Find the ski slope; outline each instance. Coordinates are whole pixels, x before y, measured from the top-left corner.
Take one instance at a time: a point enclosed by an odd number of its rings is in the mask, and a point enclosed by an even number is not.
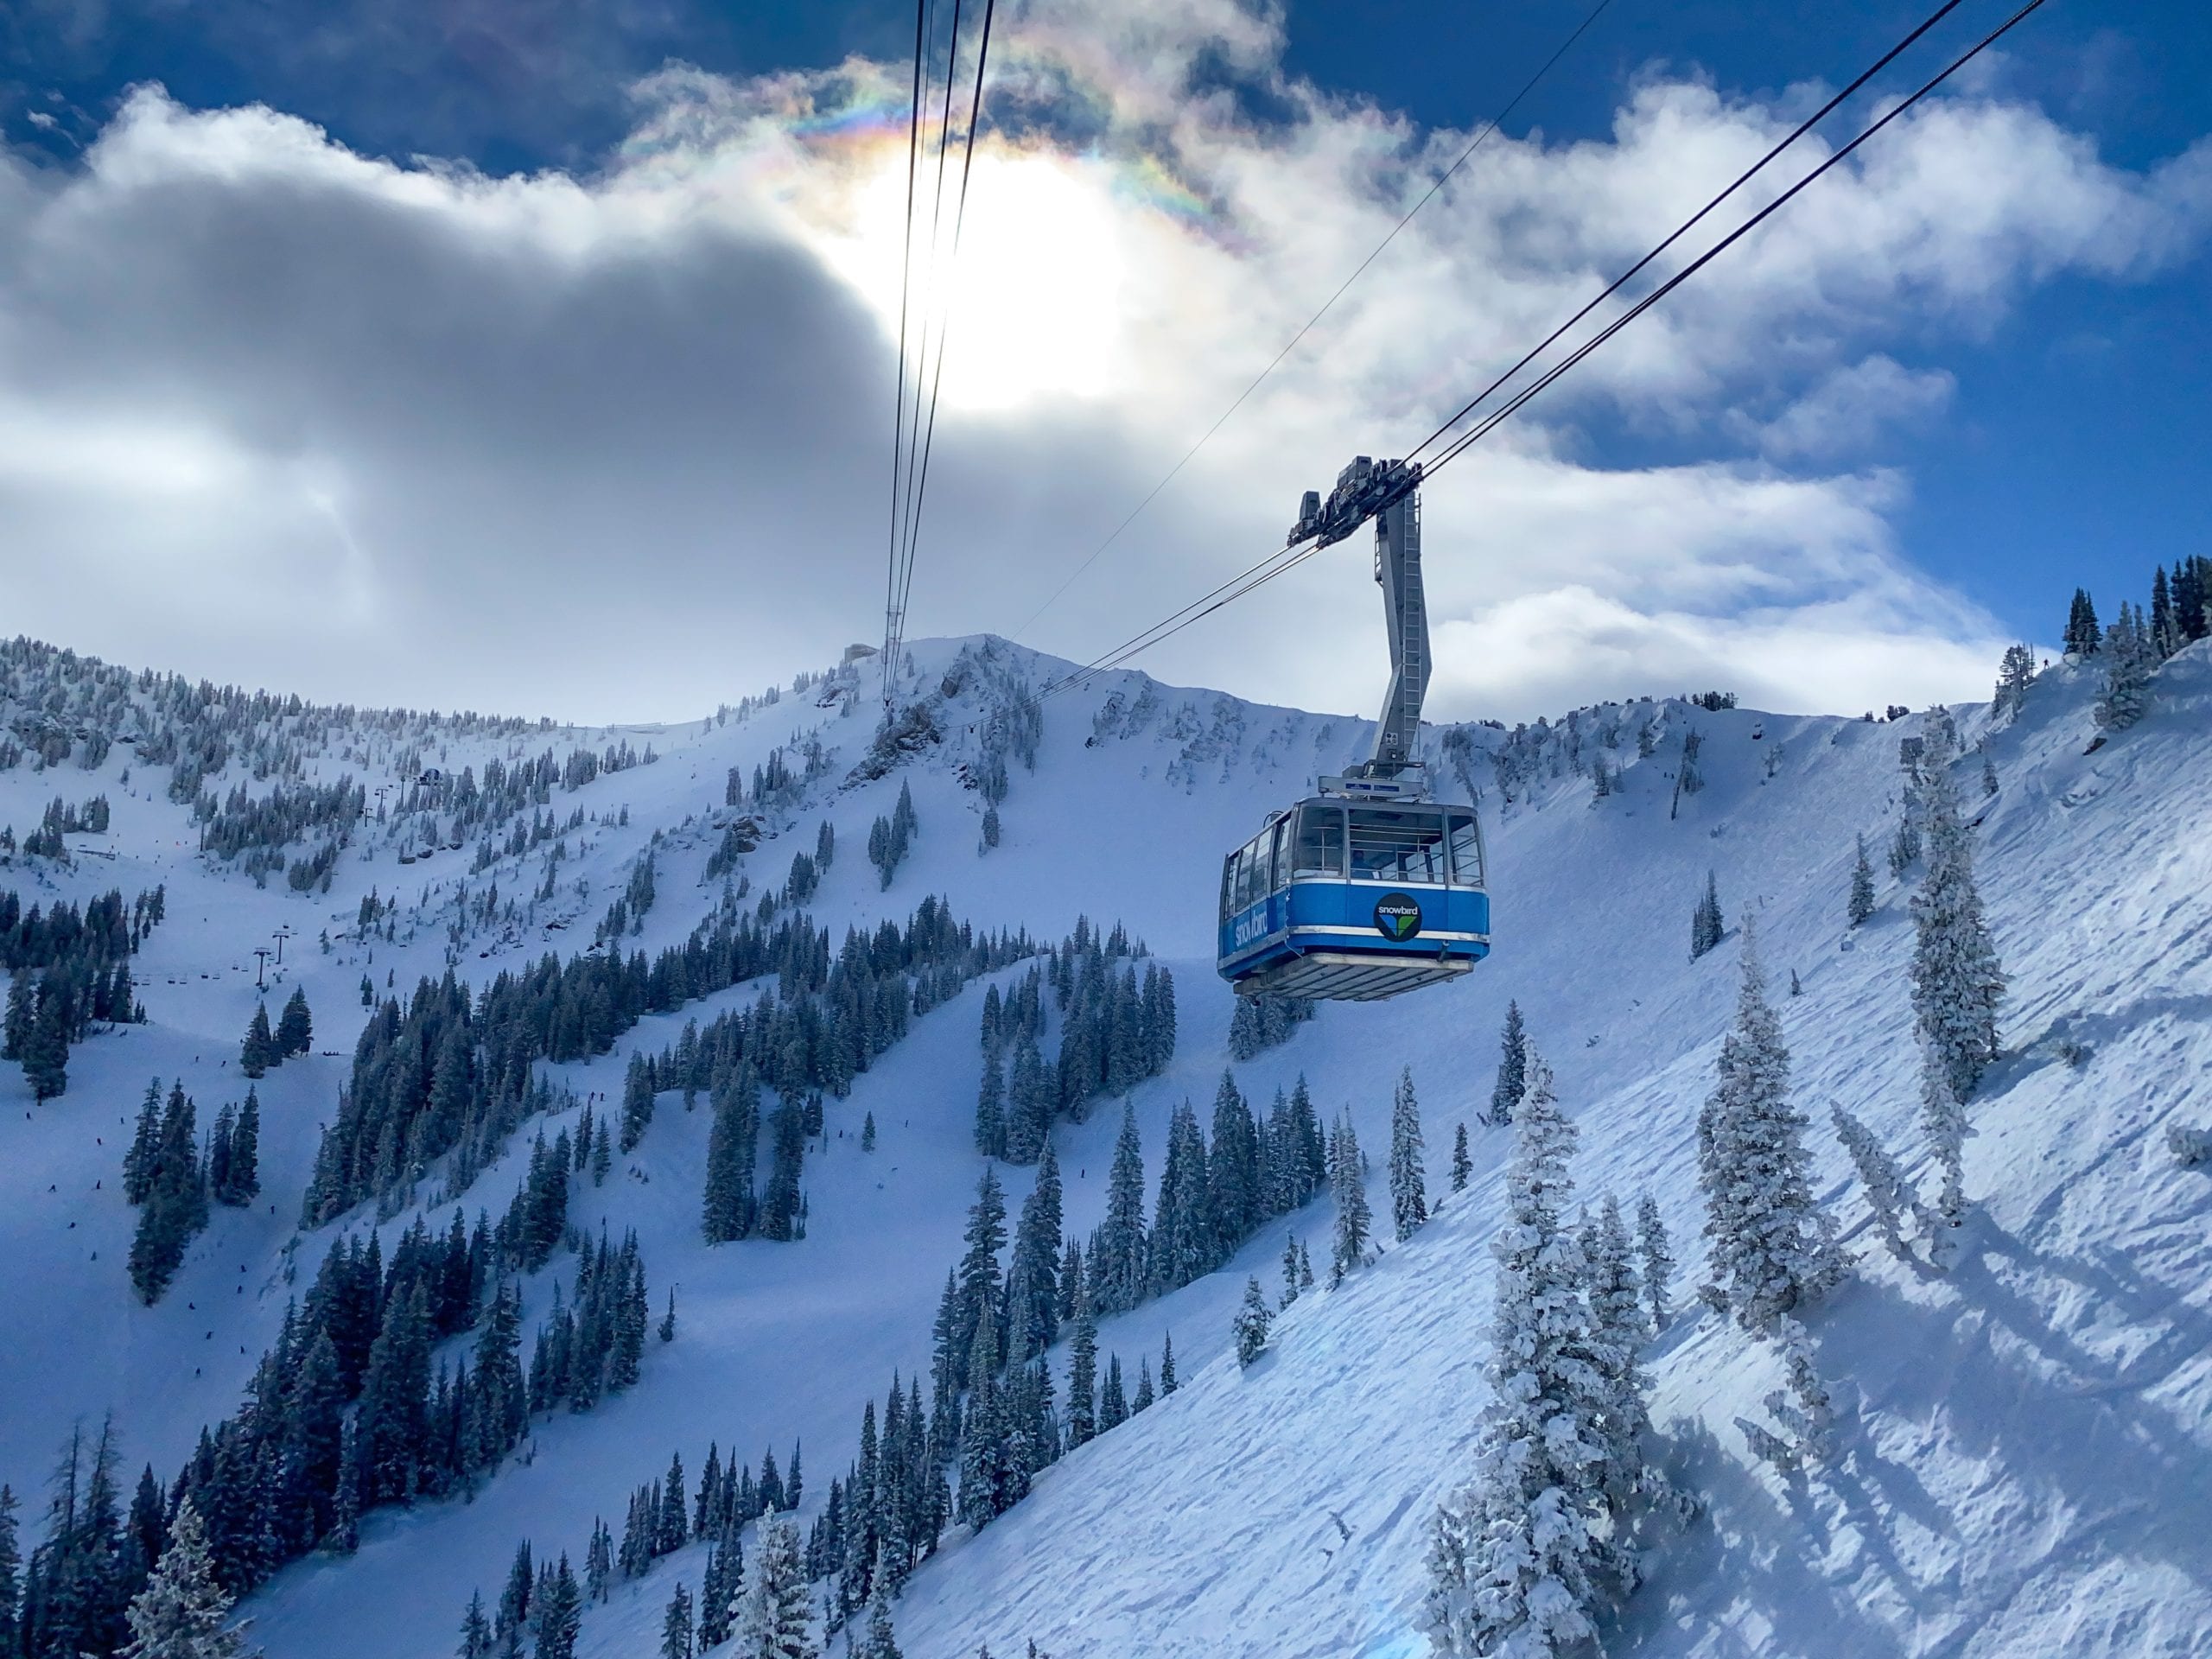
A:
[[[1789,1484],[1753,1461],[1733,1425],[1774,1382],[1772,1359],[1691,1305],[1651,1355],[1669,1469],[1708,1507],[1662,1551],[1608,1645],[1614,1653],[2183,1654],[2212,1645],[2206,1177],[2167,1156],[2166,1126],[2212,1119],[2202,1080],[2212,1052],[2212,653],[2201,645],[2164,668],[2150,718],[2091,753],[2090,675],[2056,670],[1990,745],[2001,782],[1979,829],[1981,883],[2009,974],[2005,1059],[1975,1101],[1968,1191],[1986,1203],[1949,1276],[1910,1272],[1860,1234],[1860,1270],[1813,1323],[1841,1419],[1835,1465]],[[656,950],[688,935],[720,886],[701,885],[727,771],[817,729],[836,762],[742,866],[756,888],[776,884],[826,815],[841,850],[810,911],[836,935],[942,893],[962,919],[1058,938],[1080,914],[1126,924],[1175,970],[1182,1035],[1173,1069],[1133,1095],[1152,1175],[1174,1104],[1211,1100],[1233,1004],[1210,968],[1217,857],[1277,805],[1363,749],[1370,727],[1112,676],[1050,703],[1034,772],[1015,768],[999,849],[978,856],[979,798],[962,783],[990,709],[975,675],[941,706],[942,739],[880,779],[847,786],[874,723],[808,691],[734,721],[621,734],[662,757],[553,799],[594,813],[562,873],[575,926],[451,940],[444,907],[467,851],[399,867],[397,840],[369,832],[312,898],[209,864],[161,771],[0,772],[0,822],[27,829],[53,795],[109,794],[115,823],[72,868],[0,868],[0,886],[74,898],[168,883],[168,915],[134,966],[151,1020],[73,1048],[68,1094],[34,1108],[16,1067],[0,1068],[0,1248],[18,1268],[0,1295],[0,1479],[35,1490],[72,1422],[114,1410],[129,1453],[167,1477],[236,1393],[342,1223],[295,1237],[298,1198],[347,1062],[294,1059],[261,1082],[264,1199],[251,1213],[219,1210],[162,1302],[143,1309],[129,1289],[120,1158],[146,1077],[182,1076],[202,1115],[243,1096],[236,1046],[254,1005],[254,946],[293,928],[276,997],[305,986],[321,1050],[351,1054],[363,971],[403,992],[446,963],[477,983],[549,948],[578,950],[657,830],[659,899],[627,949]],[[1388,1005],[1330,1005],[1281,1047],[1235,1069],[1256,1105],[1304,1072],[1324,1115],[1349,1109],[1380,1172],[1392,1084],[1410,1065],[1427,1123],[1431,1192],[1443,1189],[1452,1128],[1487,1100],[1505,1001],[1517,998],[1581,1128],[1584,1190],[1658,1198],[1694,1287],[1699,1212],[1690,1131],[1733,996],[1740,919],[1755,914],[1788,1031],[1828,1198],[1850,1224],[1863,1213],[1824,1120],[1840,1103],[1917,1160],[1903,893],[1848,938],[1841,917],[1854,830],[1882,846],[1901,785],[1895,725],[1669,704],[1658,748],[1605,801],[1570,770],[1507,809],[1478,766],[1494,877],[1497,952],[1464,982]],[[1281,1319],[1272,1351],[1247,1373],[1227,1355],[1229,1317],[1250,1271],[1273,1291],[1286,1230],[1325,1247],[1327,1201],[1262,1231],[1225,1270],[1101,1328],[1129,1372],[1173,1331],[1184,1388],[1045,1473],[1029,1500],[922,1567],[897,1611],[908,1659],[1046,1649],[1058,1659],[1124,1655],[1415,1656],[1426,1519],[1471,1446],[1504,1136],[1474,1129],[1475,1178],[1415,1239]],[[926,1016],[830,1109],[830,1147],[808,1160],[809,1236],[798,1244],[696,1243],[707,1115],[664,1095],[650,1133],[603,1188],[575,1187],[572,1218],[640,1230],[654,1307],[677,1287],[678,1338],[650,1345],[639,1387],[581,1417],[556,1414],[474,1498],[371,1515],[358,1555],[302,1562],[255,1598],[256,1638],[271,1656],[445,1655],[471,1589],[494,1593],[518,1539],[580,1559],[594,1514],[619,1525],[628,1492],[680,1452],[695,1478],[709,1439],[750,1459],[804,1441],[812,1508],[849,1459],[862,1402],[926,1363],[930,1317],[982,1162],[971,1149],[981,983]],[[587,1614],[584,1655],[652,1653],[670,1587],[703,1565],[695,1546]],[[1056,1130],[1071,1234],[1098,1219],[1118,1109]],[[619,1094],[627,1055],[753,994],[743,986],[638,1027],[596,1062],[555,1070],[579,1092]],[[903,781],[912,783],[922,830],[887,893],[861,850]],[[995,643],[934,642],[913,649],[921,690],[957,668],[963,645],[1036,680],[1058,666]],[[370,947],[346,936],[369,889],[403,896],[401,942]],[[1715,869],[1731,937],[1689,963],[1688,912]],[[1702,733],[1705,788],[1669,818],[1670,772],[1685,722]],[[463,1200],[498,1214],[518,1180],[528,1133]],[[480,764],[512,741],[456,737],[436,764]],[[528,1287],[531,1331],[569,1265],[560,1255]],[[1001,1170],[1017,1207],[1029,1174]]]

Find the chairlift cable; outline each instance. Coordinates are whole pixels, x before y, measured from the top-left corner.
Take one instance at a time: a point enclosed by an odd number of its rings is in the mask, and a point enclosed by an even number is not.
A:
[[[1728,199],[1850,98],[1961,4],[1963,0],[1948,0],[1875,62],[1813,112],[1681,225],[1624,272],[1411,450],[1403,459],[1413,461],[1598,307],[1624,286]]]
[[[1282,363],[1415,217],[1522,104],[1612,2],[1601,0],[1479,131],[1447,168],[1437,176],[1424,193],[1223,412],[1103,541],[1096,546],[1011,636],[1018,640],[1129,527]]]
[[[922,444],[919,473],[914,486],[912,512],[904,580],[899,598],[901,633],[912,587],[914,558],[931,454],[939,386],[951,315],[950,306],[938,326],[938,344],[929,395],[929,411]],[[982,29],[948,263],[957,268],[964,221],[964,212],[980,112],[995,0],[987,0]],[[947,110],[949,116],[950,81],[949,70]]]
[[[925,57],[925,36],[929,0],[917,0],[917,28],[913,62],[905,236],[902,250],[899,333],[894,411],[894,441],[884,648],[882,652],[883,692],[887,703],[891,696],[899,575],[899,533],[901,518],[903,457],[905,448],[904,413],[906,405],[905,373],[907,358],[906,332],[910,305],[914,191],[916,188]]]
[[[2044,4],[2045,0],[2031,0],[1908,96],[1898,102],[1713,248],[1669,279],[1471,430],[1461,435],[1423,468],[1424,478],[1461,454],[1600,345],[1791,200],[1814,181],[1939,87]],[[1297,567],[1323,550],[1318,540],[1289,543],[1215,589],[1106,653],[1045,687],[1040,695],[1047,697],[1076,689]]]

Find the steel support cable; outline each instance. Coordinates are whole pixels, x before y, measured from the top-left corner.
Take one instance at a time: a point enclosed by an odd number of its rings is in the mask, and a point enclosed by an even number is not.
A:
[[[904,449],[905,372],[907,358],[906,325],[909,314],[914,194],[917,178],[921,110],[923,105],[925,34],[929,0],[917,0],[917,29],[913,63],[905,239],[902,248],[901,301],[894,415],[894,439],[883,664],[883,689],[887,701],[891,695],[894,617],[899,590],[899,537],[903,496],[901,486]]]
[[[2031,0],[1938,73],[1867,126],[1734,232],[1660,287],[1477,427],[1457,440],[1423,469],[1425,477],[1440,469],[1499,425],[1579,361],[1764,221],[1907,111],[1923,100],[2044,3],[2044,0]],[[1052,696],[1076,689],[1097,674],[1108,671],[1300,564],[1323,549],[1316,543],[1288,545],[1128,642],[1047,686],[1042,695]]]
[[[1608,339],[1674,290],[1950,78],[2005,34],[2044,4],[2045,0],[2028,0],[2025,4],[1928,81],[1884,113],[1734,231],[1647,295],[1590,340],[1444,449],[1423,468],[1425,477],[1446,465],[1510,416]]]
[[[890,679],[903,652],[905,596],[910,590],[915,524],[913,504],[925,379],[931,354],[931,311],[938,269],[942,207],[963,0],[952,0],[952,12],[935,177],[931,196],[927,257],[923,266],[918,346],[915,360],[913,418],[906,425],[905,491],[900,507],[899,535],[893,563],[892,625],[887,654],[885,696],[887,702],[891,695]]]
[[[915,545],[918,539],[930,465],[942,369],[951,316],[950,306],[939,327],[937,354],[931,373],[928,418],[923,438],[918,479],[915,485],[912,515],[904,585],[898,599],[902,624],[911,592]],[[978,54],[948,263],[957,268],[964,221],[964,207],[971,171],[995,1],[988,0],[979,39]],[[948,74],[948,114],[950,86],[950,67]]]
[[[1415,460],[1575,326],[1659,257],[1691,230],[1903,54],[1961,4],[1963,0],[1948,0],[1866,70],[1825,102],[1681,225],[1556,328],[1412,449],[1404,459]]]
[[[1012,635],[1018,640],[1131,525],[1291,353],[1414,219],[1476,153],[1607,9],[1612,0],[1601,0],[1445,170],[1237,397],[1117,525],[1073,570]]]

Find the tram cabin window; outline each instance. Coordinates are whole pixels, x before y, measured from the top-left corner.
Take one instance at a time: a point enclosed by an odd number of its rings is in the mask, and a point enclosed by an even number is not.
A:
[[[1484,882],[1480,845],[1473,814],[1453,811],[1448,814],[1449,835],[1453,881],[1459,886],[1480,887]]]
[[[1407,884],[1443,884],[1446,880],[1446,832],[1444,817],[1436,810],[1354,808],[1350,814],[1351,872],[1352,879]]]
[[[1300,876],[1342,876],[1344,873],[1344,808],[1332,805],[1307,805],[1300,808],[1294,858],[1294,873]]]

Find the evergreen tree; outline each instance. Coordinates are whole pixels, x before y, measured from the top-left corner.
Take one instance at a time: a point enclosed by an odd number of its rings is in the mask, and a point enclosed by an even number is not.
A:
[[[904,1659],[897,1644],[886,1598],[879,1588],[869,1599],[867,1626],[862,1645],[859,1651],[859,1659]]]
[[[977,1151],[986,1157],[999,1158],[1006,1156],[1005,1093],[1004,1075],[996,1046],[987,1048],[975,1121],[975,1141]]]
[[[169,1546],[154,1568],[144,1586],[130,1602],[127,1615],[130,1639],[123,1650],[124,1659],[238,1659],[247,1653],[241,1632],[226,1623],[232,1599],[217,1583],[206,1527],[191,1497],[182,1499],[172,1527]]]
[[[244,1074],[249,1078],[257,1080],[264,1076],[268,1068],[283,1058],[276,1049],[264,1003],[258,1001],[242,1044],[241,1064]]]
[[[2086,590],[2077,587],[2073,596],[2063,640],[2063,648],[2068,655],[2083,658],[2097,654],[2101,640],[2101,632],[2091,597]]]
[[[260,1192],[257,1157],[259,1109],[257,1091],[251,1086],[229,1137],[227,1164],[225,1181],[215,1195],[219,1202],[234,1206],[249,1205]]]
[[[1454,1143],[1451,1167],[1451,1190],[1455,1193],[1465,1190],[1471,1175],[1471,1165],[1466,1126],[1463,1120],[1455,1126]]]
[[[1127,1104],[1109,1178],[1107,1211],[1090,1255],[1090,1270],[1100,1287],[1099,1311],[1111,1314],[1134,1307],[1142,1300],[1147,1281],[1141,1155],[1133,1106]]]
[[[1655,1334],[1665,1330],[1671,1316],[1669,1296],[1672,1276],[1676,1264],[1671,1253],[1670,1241],[1656,1199],[1647,1192],[1639,1199],[1637,1243],[1641,1257],[1642,1278],[1650,1326]]]
[[[1427,1220],[1423,1162],[1423,1135],[1409,1065],[1403,1069],[1395,1093],[1389,1175],[1396,1238],[1403,1243]]]
[[[480,1592],[474,1592],[464,1616],[461,1645],[456,1650],[458,1659],[492,1659],[494,1653],[494,1637]]]
[[[1492,1128],[1509,1125],[1526,1089],[1527,1044],[1523,1020],[1516,1001],[1510,1001],[1501,1038],[1501,1056],[1488,1116],[1483,1122]]]
[[[1700,1111],[1697,1129],[1700,1179],[1707,1206],[1708,1264],[1719,1294],[1745,1329],[1764,1335],[1779,1318],[1824,1294],[1840,1277],[1843,1262],[1834,1241],[1833,1221],[1814,1201],[1803,1135],[1807,1121],[1789,1099],[1789,1058],[1777,1018],[1767,1000],[1755,942],[1746,934],[1736,1021],[1721,1045],[1718,1085]]]
[[[537,1631],[536,1659],[575,1659],[575,1645],[580,1632],[582,1605],[582,1592],[564,1553],[537,1599],[533,1612]]]
[[[786,1516],[772,1512],[762,1518],[758,1531],[754,1556],[743,1592],[734,1610],[734,1659],[817,1659],[818,1650],[813,1640],[808,1590],[797,1528]]]
[[[1999,677],[1993,699],[1992,716],[1998,719],[2016,718],[2024,707],[2025,696],[2037,675],[2035,654],[2028,645],[2017,643],[2007,647],[2001,660]]]
[[[1855,857],[1847,898],[1847,920],[1849,927],[1857,928],[1871,918],[1876,908],[1875,892],[1872,870],[1863,833],[1855,837]]]
[[[1179,1386],[1173,1347],[1172,1332],[1164,1334],[1162,1356],[1160,1370],[1160,1388],[1162,1397],[1173,1394]]]
[[[1725,923],[1717,893],[1716,874],[1709,869],[1707,886],[1694,912],[1690,950],[1691,959],[1695,960],[1716,947],[1725,936]]]
[[[702,1197],[702,1232],[706,1243],[725,1243],[745,1236],[752,1227],[753,1205],[753,1170],[757,1152],[760,1094],[751,1064],[747,1061],[732,1084],[712,1090],[713,1122],[710,1129]]]
[[[1916,929],[1916,947],[1910,971],[1913,1005],[1923,1051],[1923,1118],[1944,1176],[1939,1210],[1955,1226],[1964,1211],[1961,1142],[1967,1130],[1962,1109],[1985,1069],[1999,1054],[1997,1013],[2005,983],[1974,880],[1971,834],[1961,822],[1950,765],[1955,753],[1950,721],[1946,715],[1930,721],[1924,798],[1929,846],[1928,868],[1910,905]]]
[[[660,1649],[660,1659],[694,1659],[692,1600],[686,1586],[680,1580],[676,1586],[664,1611]]]
[[[14,1659],[21,1651],[21,1628],[17,1616],[21,1595],[20,1574],[22,1564],[16,1515],[17,1500],[10,1487],[0,1483],[0,1659]]]
[[[302,988],[296,988],[283,1009],[276,1028],[275,1042],[276,1058],[306,1055],[311,1052],[313,1025],[312,1017]]]
[[[1425,1616],[1441,1654],[1547,1656],[1593,1639],[1601,1573],[1607,1564],[1602,1420],[1611,1395],[1595,1357],[1599,1338],[1581,1291],[1583,1265],[1579,1244],[1562,1220],[1573,1188],[1568,1167],[1577,1134],[1556,1103],[1548,1069],[1532,1053],[1507,1181],[1509,1219],[1491,1246],[1497,1260],[1488,1403],[1482,1416],[1473,1477],[1440,1504],[1432,1524]]]
[[[2159,660],[2140,611],[2123,601],[2101,649],[2106,661],[2104,690],[2094,709],[2098,724],[2112,731],[2123,731],[2139,721],[2147,709],[2149,680]]]
[[[1096,1363],[1096,1332],[1086,1292],[1078,1285],[1070,1344],[1067,1413],[1067,1445],[1071,1451],[1094,1437],[1098,1427],[1095,1401]]]
[[[1249,1277],[1241,1306],[1232,1322],[1235,1345],[1240,1365],[1249,1367],[1266,1348],[1272,1315],[1256,1277]]]
[[[1347,1118],[1340,1117],[1332,1135],[1331,1183],[1335,1211],[1331,1275],[1332,1286],[1340,1283],[1344,1275],[1363,1260],[1370,1220],[1363,1165],[1354,1129]]]
[[[1616,1520],[1615,1537],[1624,1536],[1631,1507],[1650,1482],[1642,1444],[1650,1427],[1645,1398],[1650,1383],[1637,1358],[1654,1332],[1646,1318],[1641,1282],[1632,1260],[1632,1243],[1616,1198],[1608,1194],[1598,1217],[1586,1222],[1580,1238],[1587,1271],[1586,1296],[1597,1337],[1592,1357],[1607,1388],[1606,1404],[1597,1427],[1605,1452],[1599,1480]]]
[[[1295,1235],[1287,1235],[1281,1264],[1283,1279],[1283,1290],[1279,1306],[1286,1309],[1296,1300],[1300,1293],[1300,1247]]]
[[[1128,1414],[1121,1363],[1117,1353],[1109,1356],[1103,1384],[1101,1389],[1098,1430],[1102,1433],[1110,1430],[1126,1421]]]

